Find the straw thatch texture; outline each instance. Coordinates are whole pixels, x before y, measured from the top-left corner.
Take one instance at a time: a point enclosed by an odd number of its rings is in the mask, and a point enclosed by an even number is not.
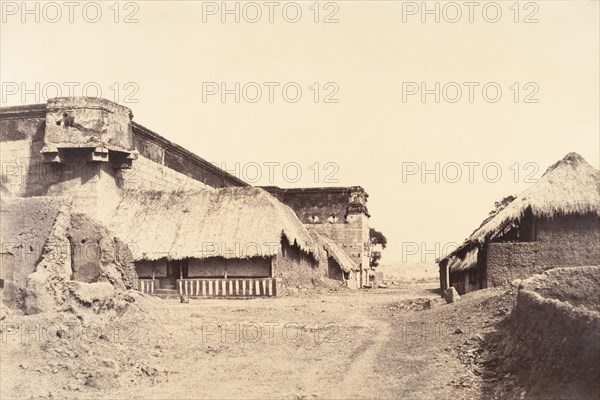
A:
[[[276,255],[280,250],[281,237],[285,236],[290,243],[298,246],[301,250],[318,258],[311,250],[314,246],[311,237],[292,210],[262,189],[253,187],[234,187],[211,190],[200,190],[171,192],[125,191],[112,220],[111,227],[119,237],[129,238],[135,260],[146,260],[220,257],[244,259],[254,257],[268,257]]]
[[[317,245],[322,247],[327,253],[331,257],[338,263],[340,267],[344,272],[348,273],[352,271],[359,271],[360,269],[357,265],[348,255],[345,251],[341,249],[339,245],[332,240],[326,237],[312,229],[309,229],[309,231],[314,240]]]
[[[473,268],[476,264],[479,250],[476,246],[465,253],[463,257],[456,255],[448,259],[448,266],[451,271],[458,271],[467,270]]]
[[[440,263],[447,262],[451,271],[470,269],[476,265],[477,257],[477,249],[487,242],[502,235],[507,228],[518,223],[529,208],[535,217],[553,217],[557,215],[593,214],[600,215],[600,171],[591,166],[578,153],[569,153],[564,158],[548,168],[538,182],[527,189],[491,219],[485,222],[456,250],[440,260]]]

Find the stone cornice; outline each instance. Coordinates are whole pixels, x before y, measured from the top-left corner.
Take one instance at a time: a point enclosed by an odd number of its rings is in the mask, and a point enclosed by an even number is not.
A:
[[[41,118],[45,119],[46,113],[46,104],[34,104],[32,105],[13,106],[5,107],[0,107],[0,119],[14,119],[37,118]]]

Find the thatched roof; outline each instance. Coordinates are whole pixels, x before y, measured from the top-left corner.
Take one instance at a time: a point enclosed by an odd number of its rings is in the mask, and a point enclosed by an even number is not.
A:
[[[327,255],[333,258],[339,265],[344,272],[357,271],[361,269],[357,265],[340,246],[330,239],[312,229],[309,228],[310,233],[317,245],[322,247],[326,251]]]
[[[110,226],[119,237],[126,238],[131,245],[135,260],[155,260],[163,258],[174,259],[219,257],[232,258],[269,257],[276,255],[280,249],[283,235],[292,245],[297,245],[300,249],[318,259],[318,255],[311,250],[314,246],[312,239],[307,231],[291,209],[263,190],[255,187],[232,187],[223,189],[190,190],[171,192],[143,191],[131,190],[125,191],[113,217]]]
[[[448,263],[451,270],[462,270],[475,267],[477,258],[477,251],[483,244],[500,236],[505,232],[506,228],[519,222],[525,213],[530,210],[533,216],[550,218],[559,215],[576,215],[593,214],[600,215],[600,171],[591,166],[578,153],[569,153],[564,158],[548,168],[538,182],[527,189],[494,216],[486,221],[470,235],[463,245],[439,261],[441,263]]]
[[[451,271],[458,271],[467,270],[472,268],[476,266],[478,253],[479,250],[478,247],[473,247],[468,249],[463,253],[452,256],[448,258],[448,266]]]

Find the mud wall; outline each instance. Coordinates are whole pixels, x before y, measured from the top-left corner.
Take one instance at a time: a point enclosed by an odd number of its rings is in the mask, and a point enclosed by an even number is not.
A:
[[[108,282],[112,288],[124,290],[137,286],[137,277],[134,269],[133,258],[126,244],[111,234],[108,229],[84,215],[71,213],[72,204],[64,199],[49,197],[3,199],[1,204],[2,218],[1,228],[2,262],[0,270],[5,283],[5,288],[2,292],[2,300],[8,307],[21,309],[28,314],[50,311],[54,310],[69,301],[72,284]]]
[[[487,280],[488,286],[506,285],[515,279],[523,279],[551,268],[574,266],[595,265],[600,265],[600,217],[591,215],[582,216],[564,216],[551,219],[536,219],[536,242],[494,243],[489,243],[487,251]]]
[[[535,292],[545,298],[558,300],[562,302],[568,302],[572,305],[577,307],[581,306],[593,311],[600,311],[600,267],[588,266],[583,267],[561,268],[551,269],[542,274],[538,274],[522,282],[520,286],[521,289]]]
[[[600,292],[600,267],[573,267],[549,270],[545,273],[526,280],[520,286],[516,305],[508,321],[503,349],[506,359],[527,390],[527,398],[597,399],[600,395],[600,388],[597,383],[600,379],[600,318],[598,296]]]
[[[516,279],[523,279],[551,268],[588,265],[599,265],[599,257],[598,248],[593,245],[588,247],[581,242],[558,242],[554,243],[546,242],[532,242],[528,243],[491,243],[488,248],[487,271],[487,282],[488,286],[506,285]]]
[[[281,250],[274,260],[273,268],[274,272],[274,277],[279,279],[278,285],[283,285],[282,288],[291,287],[309,287],[319,280],[326,277],[327,273],[327,263],[325,259],[320,262],[316,260],[310,255],[302,251],[296,246],[291,245],[283,238],[282,243]]]
[[[109,232],[107,228],[94,221],[85,214],[72,214],[68,231],[71,253],[71,261],[73,274],[71,279],[76,281],[89,283],[106,281],[118,289],[129,289],[137,287],[137,277],[133,261],[133,257],[127,245]]]
[[[600,219],[599,215],[589,214],[583,215],[557,216],[553,218],[539,218],[535,220],[536,240],[540,242],[547,242],[554,243],[559,242],[568,247],[564,250],[569,250],[568,244],[572,244],[572,247],[578,250],[584,248],[596,249],[595,253],[590,250],[590,254],[598,256],[598,250],[600,247]]]
[[[37,265],[41,259],[44,247],[60,210],[68,205],[62,200],[48,197],[44,198],[38,197],[34,198],[16,198],[2,201],[0,208],[1,214],[0,230],[2,261],[0,268],[0,276],[6,282],[3,296],[5,301],[11,305],[19,296],[19,290],[25,287],[28,275],[34,272]]]

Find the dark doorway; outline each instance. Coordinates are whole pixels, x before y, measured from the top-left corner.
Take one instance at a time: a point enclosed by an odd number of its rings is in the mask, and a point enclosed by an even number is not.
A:
[[[173,260],[167,261],[167,279],[171,285],[175,285],[177,280],[187,278],[188,274],[188,264],[187,260]]]

